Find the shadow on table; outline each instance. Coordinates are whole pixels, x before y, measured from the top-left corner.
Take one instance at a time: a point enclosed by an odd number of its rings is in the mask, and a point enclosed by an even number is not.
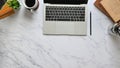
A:
[[[120,47],[120,37],[118,36],[112,36],[110,37],[114,44],[119,45]]]
[[[31,12],[30,10],[26,9],[24,9],[23,12],[23,16],[27,19],[32,20],[34,16],[35,11]]]

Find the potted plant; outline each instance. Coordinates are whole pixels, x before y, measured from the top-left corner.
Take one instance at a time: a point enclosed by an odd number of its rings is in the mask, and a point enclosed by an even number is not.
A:
[[[19,8],[20,6],[20,2],[19,4],[18,0],[7,0],[7,2],[5,3],[0,11],[0,19],[2,19],[11,15],[15,13],[15,11],[14,10]]]
[[[18,9],[20,6],[20,4],[18,0],[8,0],[7,3],[8,5],[14,9]]]

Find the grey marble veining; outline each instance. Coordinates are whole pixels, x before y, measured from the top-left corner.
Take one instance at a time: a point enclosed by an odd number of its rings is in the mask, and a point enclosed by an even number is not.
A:
[[[15,12],[17,13],[13,15],[4,19],[0,20],[0,68],[120,68],[120,38],[117,38],[109,35],[108,32],[108,26],[112,23],[108,17],[107,17],[98,10],[93,4],[95,0],[89,0],[88,7],[89,11],[92,11],[92,23],[93,29],[92,36],[89,35],[89,14],[88,17],[88,35],[86,36],[51,36],[43,35],[42,31],[43,23],[43,2],[42,0],[38,0],[40,1],[40,5],[38,9],[38,10],[33,13],[31,13],[24,8],[24,6],[21,6],[21,8]],[[22,0],[20,0],[21,3]]]

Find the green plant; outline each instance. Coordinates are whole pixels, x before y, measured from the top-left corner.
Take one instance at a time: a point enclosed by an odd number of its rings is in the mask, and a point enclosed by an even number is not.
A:
[[[9,6],[15,9],[18,9],[20,6],[20,2],[19,4],[18,0],[8,0],[7,3]]]

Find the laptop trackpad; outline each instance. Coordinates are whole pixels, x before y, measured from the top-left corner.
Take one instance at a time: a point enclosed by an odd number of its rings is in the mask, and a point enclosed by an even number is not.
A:
[[[70,34],[74,32],[74,24],[73,23],[70,23],[69,22],[67,23],[66,21],[65,23],[58,23],[56,24],[56,33],[61,33],[61,34]],[[68,24],[69,23],[69,24]]]

